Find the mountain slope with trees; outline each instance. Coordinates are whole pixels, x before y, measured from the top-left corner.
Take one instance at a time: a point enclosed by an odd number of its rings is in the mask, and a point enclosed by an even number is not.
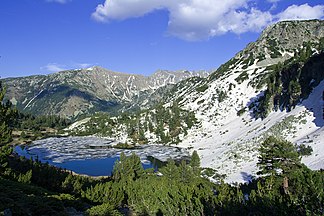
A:
[[[227,181],[246,181],[257,174],[257,158],[259,154],[258,150],[260,143],[270,136],[287,139],[298,145],[303,145],[313,150],[312,154],[302,158],[311,169],[323,169],[324,149],[321,144],[323,135],[321,128],[324,124],[323,119],[323,98],[322,94],[324,87],[323,76],[324,21],[318,20],[308,21],[284,21],[270,26],[263,32],[258,40],[250,44],[208,77],[191,77],[166,88],[162,88],[162,93],[159,98],[165,108],[176,102],[182,110],[186,110],[193,113],[198,123],[186,131],[181,138],[178,145],[192,151],[196,150],[200,156],[202,166],[212,168],[227,176]],[[149,130],[144,130],[141,134],[147,139],[156,142],[154,139],[150,139]],[[139,100],[135,104],[140,107],[148,103]],[[157,104],[153,97],[151,105]],[[129,133],[126,137],[130,138]]]
[[[257,41],[249,45],[208,77],[203,79],[188,79],[176,84],[167,100],[177,100],[180,105],[189,110],[194,111],[197,118],[202,127],[192,129],[179,145],[193,150],[197,150],[202,160],[202,166],[213,168],[228,176],[227,181],[245,181],[258,172],[256,168],[259,144],[270,135],[287,139],[295,143],[310,146],[314,150],[312,154],[303,158],[307,165],[314,169],[323,169],[324,149],[321,144],[323,135],[321,131],[323,123],[323,64],[324,21],[317,20],[309,21],[287,21],[278,23],[268,27]],[[262,49],[264,56],[260,56]],[[295,32],[300,32],[297,36]]]

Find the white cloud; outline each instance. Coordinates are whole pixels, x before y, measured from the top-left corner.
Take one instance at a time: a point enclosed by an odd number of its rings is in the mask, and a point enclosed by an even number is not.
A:
[[[55,63],[51,63],[47,64],[47,65],[40,68],[41,70],[45,70],[49,72],[57,72],[65,70],[67,70],[67,68],[63,65],[62,65]]]
[[[279,20],[295,20],[314,19],[320,19],[324,18],[324,5],[319,5],[312,7],[307,4],[305,4],[298,6],[299,5],[294,5],[290,6],[284,11],[278,14],[277,16]]]
[[[148,0],[150,1],[144,0],[107,0],[103,3],[105,4],[100,4],[96,7],[96,11],[92,14],[92,17],[97,20],[102,22],[107,21],[111,19],[114,19],[121,20],[133,17],[138,17],[142,16],[147,13],[152,11],[155,9],[159,9],[163,8],[162,4],[163,0]],[[165,2],[166,2],[170,0],[165,0]]]
[[[46,0],[46,2],[53,2],[57,3],[64,4],[72,0]]]
[[[319,18],[323,17],[323,6],[316,6],[312,7],[306,4],[300,6],[292,5],[280,14],[273,14],[269,11],[262,11],[250,5],[255,5],[256,0],[176,0],[105,0],[104,4],[99,4],[92,16],[96,20],[100,22],[108,22],[111,20],[122,20],[130,18],[139,17],[159,9],[166,9],[169,13],[168,34],[174,36],[187,40],[199,40],[212,37],[229,32],[233,32],[239,34],[252,31],[260,31],[268,25],[273,22],[285,19],[306,19]],[[281,0],[268,0],[267,1],[275,4]]]
[[[221,19],[218,24],[219,28],[219,32],[220,31],[224,33],[229,32],[233,32],[237,34],[239,34],[250,31],[254,31],[258,32],[263,30],[262,29],[270,23],[272,22],[273,18],[270,12],[263,12],[257,9],[254,8],[253,7],[249,13],[245,12],[241,12],[233,11],[225,16],[224,19]]]
[[[68,65],[62,64],[52,63],[47,64],[47,65],[40,68],[42,70],[50,72],[57,72],[66,70],[77,69],[89,68],[89,67],[93,66],[93,64],[85,63],[72,63]]]

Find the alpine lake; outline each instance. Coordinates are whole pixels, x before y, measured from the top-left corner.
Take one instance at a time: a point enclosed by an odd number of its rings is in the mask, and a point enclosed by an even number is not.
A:
[[[33,142],[27,146],[16,146],[14,150],[18,155],[29,159],[38,160],[44,163],[48,163],[57,167],[72,171],[78,174],[82,174],[90,176],[107,176],[112,174],[113,168],[115,163],[119,158],[121,153],[124,152],[127,157],[134,153],[140,157],[144,169],[153,168],[156,170],[166,164],[168,159],[171,159],[176,161],[189,160],[190,156],[187,150],[178,147],[159,145],[141,145],[128,149],[115,148],[116,141],[109,139],[94,137],[53,137],[48,139],[38,140]]]

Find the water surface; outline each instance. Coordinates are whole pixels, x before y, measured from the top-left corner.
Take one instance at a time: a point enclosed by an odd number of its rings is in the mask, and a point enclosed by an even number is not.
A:
[[[119,158],[120,154],[123,152],[128,156],[135,152],[140,158],[144,169],[151,168],[157,169],[169,159],[178,160],[188,158],[189,154],[186,150],[179,148],[160,145],[144,145],[140,146],[135,149],[118,149],[111,147],[116,143],[112,140],[93,137],[63,137],[61,138],[51,138],[35,141],[30,145],[26,147],[17,146],[14,151],[19,155],[28,158],[38,159],[39,161],[70,170],[80,174],[84,174],[92,176],[102,176],[111,175],[115,163]]]

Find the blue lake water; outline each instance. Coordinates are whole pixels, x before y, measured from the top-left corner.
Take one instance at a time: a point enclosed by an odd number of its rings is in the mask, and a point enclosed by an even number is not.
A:
[[[15,147],[15,151],[18,155],[23,156],[29,159],[32,158],[35,160],[36,158],[40,161],[44,163],[48,163],[57,167],[60,167],[64,169],[70,170],[76,173],[81,174],[85,174],[91,176],[104,176],[111,175],[115,163],[120,157],[97,158],[92,159],[76,160],[67,160],[61,163],[53,162],[53,159],[46,159],[46,154],[44,150],[38,151],[40,150],[29,150],[20,146]],[[145,161],[145,163],[142,163],[144,169],[153,168],[156,170],[159,168],[161,163],[153,161]]]
[[[117,149],[113,147],[114,141],[96,137],[53,137],[48,139],[34,141],[32,144],[22,148],[19,146],[15,147],[15,151],[18,155],[39,160],[39,161],[70,170],[71,170],[79,174],[84,174],[92,176],[104,176],[111,175],[114,165],[122,152],[127,156],[128,156],[134,153],[140,157],[144,169],[151,168],[157,169],[165,164],[168,159],[179,161],[183,159],[187,159],[189,155],[187,150],[176,147],[157,145],[144,145],[138,146],[134,149]]]

